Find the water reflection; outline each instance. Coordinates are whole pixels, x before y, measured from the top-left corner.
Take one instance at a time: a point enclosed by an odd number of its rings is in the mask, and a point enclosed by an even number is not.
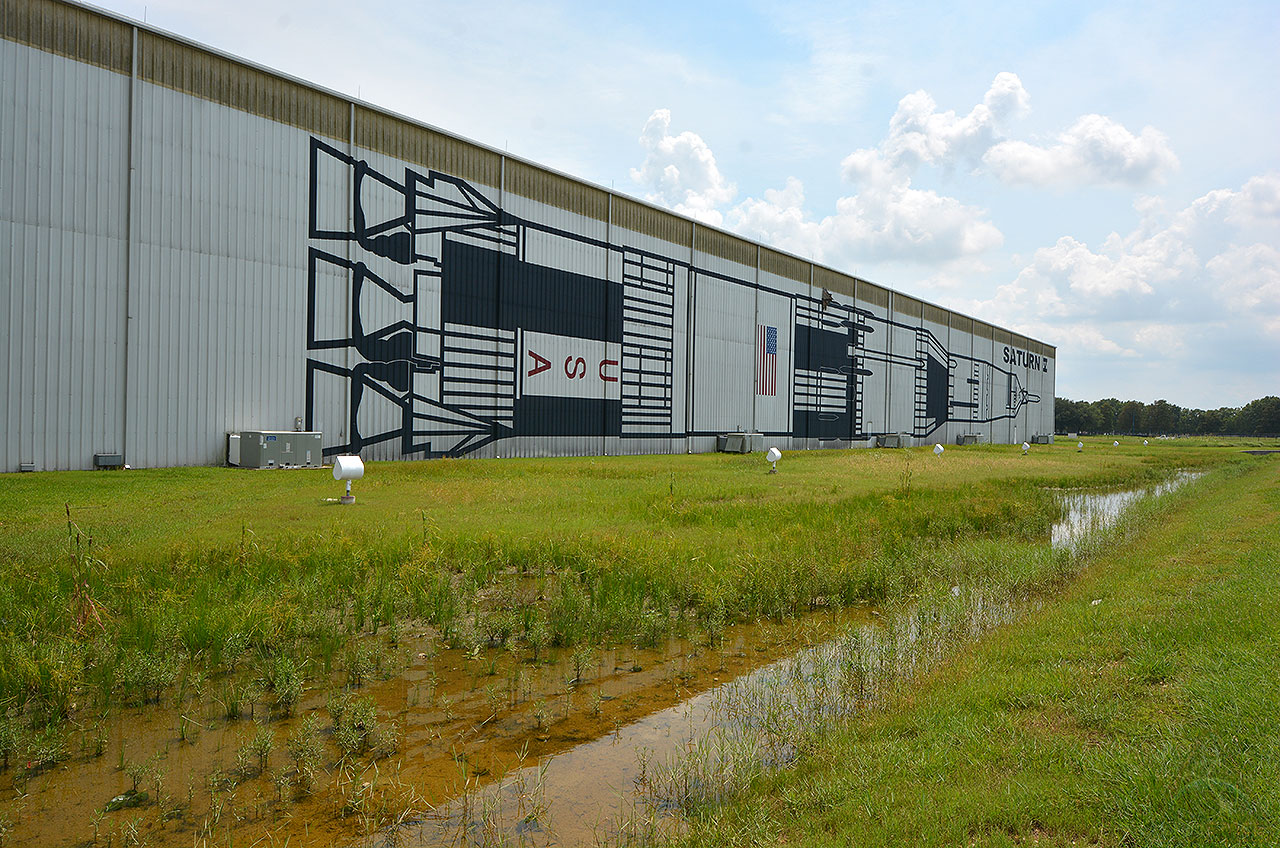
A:
[[[1183,471],[1158,484],[1147,488],[1110,492],[1076,493],[1065,493],[1060,496],[1066,512],[1065,517],[1054,525],[1051,532],[1051,543],[1054,548],[1068,548],[1076,545],[1093,533],[1113,526],[1124,512],[1131,506],[1144,498],[1162,495],[1173,491],[1201,476],[1201,472],[1187,472]]]

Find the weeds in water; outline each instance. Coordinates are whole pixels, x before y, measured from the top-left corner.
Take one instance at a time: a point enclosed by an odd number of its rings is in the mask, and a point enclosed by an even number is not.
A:
[[[313,714],[305,717],[297,726],[286,742],[286,751],[292,764],[292,777],[297,786],[308,794],[314,791],[317,775],[321,768],[324,748],[317,719]]]
[[[592,665],[595,659],[595,652],[589,645],[581,645],[573,650],[571,657],[571,662],[573,670],[573,682],[577,683],[585,681],[585,673],[587,668]]]
[[[401,733],[397,724],[379,716],[373,700],[367,697],[352,697],[344,695],[341,701],[331,702],[330,714],[333,718],[333,739],[345,756],[368,754],[376,760],[392,755],[399,748]]]
[[[349,645],[345,657],[344,665],[347,675],[347,685],[352,688],[358,688],[370,679],[379,666],[378,657],[372,645],[362,643]]]
[[[264,684],[266,690],[274,693],[276,709],[285,716],[291,715],[301,697],[303,688],[303,679],[302,668],[291,656],[284,654],[272,658]]]
[[[147,781],[156,772],[160,754],[156,752],[146,759],[138,761],[127,760],[123,770],[131,782],[131,790],[135,793],[139,792],[139,787]]]
[[[275,743],[275,734],[271,728],[264,726],[258,729],[249,745],[250,754],[257,760],[257,775],[265,773],[270,755],[274,749]]]

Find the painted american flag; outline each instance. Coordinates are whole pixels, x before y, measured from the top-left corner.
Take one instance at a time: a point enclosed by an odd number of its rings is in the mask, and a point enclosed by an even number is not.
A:
[[[778,331],[777,327],[757,324],[756,394],[764,396],[777,396],[777,369]]]

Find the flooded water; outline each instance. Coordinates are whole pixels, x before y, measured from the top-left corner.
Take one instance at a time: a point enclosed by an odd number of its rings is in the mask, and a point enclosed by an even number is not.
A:
[[[834,637],[804,649],[555,756],[512,771],[503,781],[464,795],[403,827],[394,841],[411,846],[494,845],[563,846],[610,844],[644,844],[680,829],[679,810],[688,803],[715,804],[748,786],[754,776],[792,762],[803,743],[823,728],[864,710],[900,685],[930,671],[959,646],[1012,619],[1020,607],[1013,599],[958,589],[924,601],[885,623],[870,609],[855,614]]]
[[[741,709],[747,694],[769,689],[777,679],[813,679],[814,658],[827,655],[837,640],[830,639],[740,676],[713,675],[714,687],[625,725],[616,725],[610,733],[511,772],[500,782],[454,799],[404,829],[399,841],[409,845],[588,845],[617,839],[619,834],[653,833],[676,824],[655,815],[670,805],[657,786],[661,775],[670,773],[673,763],[706,743],[712,731],[740,724],[756,711]],[[839,615],[840,627],[847,631],[871,620],[870,610],[854,610]]]
[[[0,818],[13,824],[6,846],[288,844],[292,846],[381,844],[386,835],[448,815],[450,799],[464,798],[512,773],[518,785],[522,767],[548,761],[547,784],[568,787],[554,793],[556,825],[608,808],[605,798],[635,776],[615,764],[636,762],[635,749],[667,750],[692,734],[700,694],[807,646],[827,640],[860,613],[823,613],[782,624],[767,622],[727,627],[713,646],[705,636],[670,640],[657,649],[626,647],[558,655],[540,663],[507,651],[438,650],[426,634],[400,642],[401,667],[349,693],[376,706],[380,727],[396,726],[399,745],[391,756],[341,754],[324,692],[310,692],[290,718],[269,715],[262,693],[249,700],[238,719],[227,716],[227,681],[209,681],[203,694],[182,704],[116,709],[101,722],[85,711],[75,716],[64,762],[33,774],[15,766],[0,776]],[[313,785],[302,779],[289,742],[309,720],[319,728]],[[105,812],[110,801],[136,787],[140,803]],[[543,826],[537,816],[513,832],[535,831]]]
[[[1056,548],[1064,548],[1077,544],[1093,533],[1113,526],[1130,506],[1146,498],[1170,493],[1202,475],[1194,472],[1179,472],[1168,479],[1150,487],[1122,491],[1065,493],[1060,496],[1066,512],[1065,518],[1053,525],[1051,532],[1051,545]]]

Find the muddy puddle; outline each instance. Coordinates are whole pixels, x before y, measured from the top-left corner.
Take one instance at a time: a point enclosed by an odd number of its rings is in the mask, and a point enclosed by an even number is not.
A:
[[[723,675],[714,687],[566,751],[511,771],[501,780],[462,795],[401,827],[394,841],[409,846],[500,845],[559,846],[648,843],[657,835],[673,834],[681,825],[677,813],[681,800],[694,793],[715,796],[732,776],[726,772],[789,762],[796,754],[789,741],[778,743],[767,727],[780,720],[789,725],[826,715],[851,713],[856,707],[833,700],[840,689],[831,678],[842,657],[876,639],[875,612],[865,609],[842,614],[839,628],[827,628],[823,639],[739,676]]]
[[[438,828],[473,818],[456,812],[490,785],[506,786],[507,809],[518,816],[508,833],[542,832],[541,844],[592,842],[622,794],[636,785],[637,754],[662,757],[694,738],[703,701],[714,688],[831,637],[866,613],[822,612],[798,620],[726,627],[721,638],[671,639],[655,650],[630,647],[553,654],[536,664],[524,652],[440,650],[427,634],[401,639],[392,673],[345,692],[339,686],[306,693],[291,717],[271,712],[268,696],[249,692],[235,718],[228,717],[227,681],[205,681],[203,691],[183,703],[114,710],[103,720],[79,711],[63,744],[66,760],[32,774],[19,765],[0,775],[0,815],[12,825],[5,844],[29,846],[349,845],[423,841],[456,843],[468,826]]]
[[[1174,491],[1200,477],[1202,473],[1182,471],[1159,483],[1149,487],[1128,490],[1104,492],[1065,492],[1060,495],[1066,513],[1062,520],[1054,524],[1051,531],[1051,545],[1056,548],[1068,548],[1079,543],[1092,533],[1113,526],[1128,508],[1142,500]]]

